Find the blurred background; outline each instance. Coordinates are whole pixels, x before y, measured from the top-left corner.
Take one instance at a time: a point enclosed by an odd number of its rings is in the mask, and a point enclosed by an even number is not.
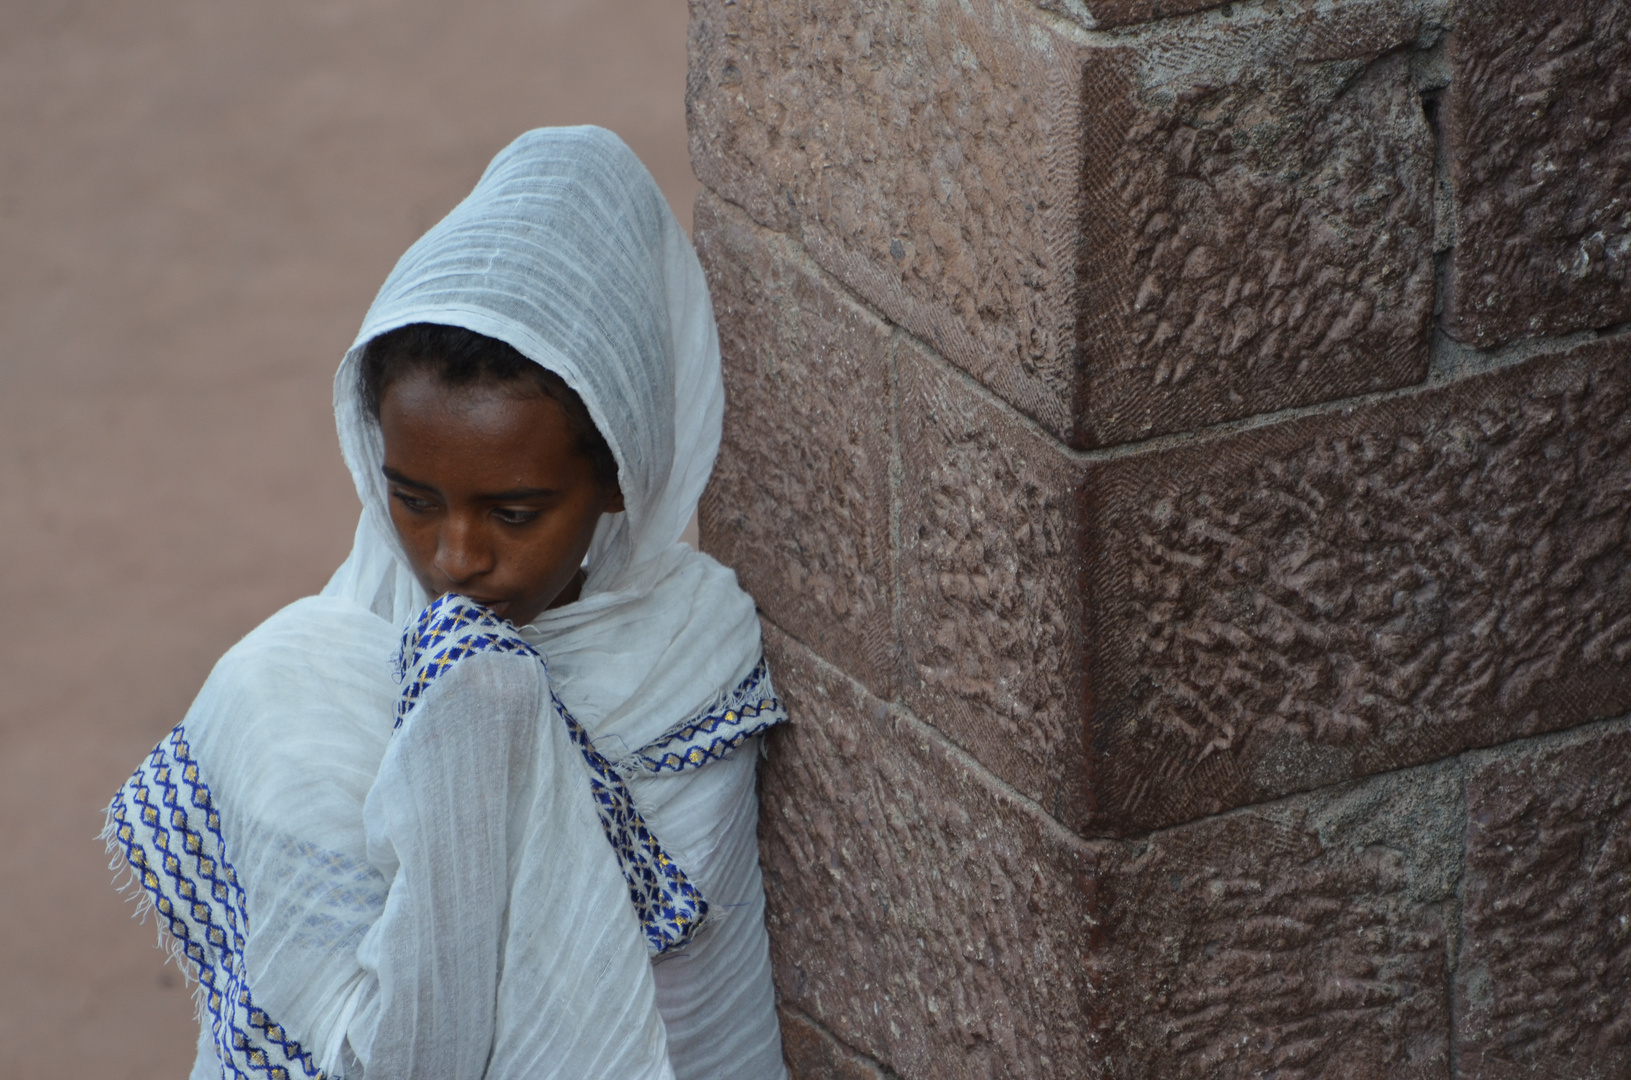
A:
[[[101,841],[102,806],[150,747],[178,720],[218,655],[282,604],[318,590],[347,552],[358,506],[332,432],[331,374],[394,259],[469,190],[492,155],[531,126],[594,122],[619,132],[650,167],[686,227],[696,187],[686,155],[683,102],[686,9],[683,0],[151,0],[138,4],[7,0],[0,42],[0,641],[0,1004],[0,1076],[134,1080],[185,1077],[195,1043],[190,992],[114,888]]]

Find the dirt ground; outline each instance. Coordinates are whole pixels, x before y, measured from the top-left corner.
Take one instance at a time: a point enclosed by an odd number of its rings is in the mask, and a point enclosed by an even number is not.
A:
[[[686,157],[683,110],[685,6],[682,0],[151,0],[138,4],[11,0],[0,39],[0,620],[7,685],[0,708],[0,1077],[142,1080],[186,1076],[194,1043],[190,995],[115,891],[98,833],[106,799],[184,710],[218,654],[281,605],[318,589],[348,549],[357,504],[338,452],[330,411],[331,373],[395,257],[469,189],[490,157],[525,128],[591,121],[618,130],[649,165],[687,226],[696,185]]]

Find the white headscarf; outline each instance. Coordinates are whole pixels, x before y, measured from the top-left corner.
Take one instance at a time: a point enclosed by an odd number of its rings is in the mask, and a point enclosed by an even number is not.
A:
[[[357,600],[369,577],[406,571],[391,527],[381,474],[382,446],[377,423],[366,414],[356,383],[360,352],[372,337],[418,321],[459,326],[503,341],[555,373],[580,395],[616,459],[628,513],[605,521],[588,560],[596,572],[585,594],[607,589],[631,565],[649,564],[677,543],[703,490],[717,454],[724,403],[717,338],[705,279],[690,244],[643,165],[615,135],[601,128],[581,127],[532,131],[518,139],[490,164],[472,194],[404,254],[379,292],[335,379],[335,404],[341,444],[374,532],[392,557],[387,565],[353,565],[384,552],[356,550],[339,577]]]
[[[469,664],[468,711],[427,743],[408,724],[393,738],[389,717],[398,692],[389,659],[405,627],[430,599],[413,576],[389,519],[378,422],[364,408],[356,371],[362,346],[381,333],[415,322],[459,326],[501,340],[554,372],[579,394],[615,456],[627,511],[601,519],[578,602],[541,614],[521,635],[548,660],[549,687],[612,762],[638,762],[641,750],[692,718],[741,714],[746,684],[773,705],[753,606],[730,571],[679,542],[718,452],[723,404],[719,351],[706,284],[692,249],[646,169],[614,134],[583,127],[528,132],[497,156],[469,197],[406,252],[385,283],[335,378],[335,408],[342,447],[364,505],[351,554],[319,596],[296,602],[225,655],[184,720],[114,801],[109,833],[161,910],[179,908],[207,870],[212,909],[167,916],[177,937],[224,932],[229,957],[205,993],[253,994],[255,1011],[232,1014],[284,1050],[294,1075],[360,1071],[373,1054],[397,1072],[448,1076],[699,1077],[782,1080],[757,858],[752,745],[735,741],[695,771],[626,770],[634,799],[654,834],[721,916],[678,955],[650,964],[621,878],[601,842],[580,760],[547,701],[536,722],[492,725],[528,687],[525,668]],[[483,841],[460,822],[465,803],[507,799],[509,821]],[[510,852],[473,887],[457,845]],[[442,927],[429,941],[384,932],[398,918]],[[190,869],[167,854],[188,846],[214,858]],[[206,1025],[195,1079],[217,1068]],[[181,801],[181,817],[145,809]],[[444,760],[462,762],[458,775],[436,775]]]
[[[597,738],[609,733],[636,747],[659,735],[676,710],[699,705],[754,664],[760,634],[751,601],[728,572],[679,544],[718,455],[724,400],[717,335],[707,285],[693,248],[646,169],[620,139],[602,128],[586,127],[535,130],[516,140],[490,164],[470,196],[407,251],[384,283],[335,379],[335,407],[341,445],[364,506],[352,553],[322,593],[357,601],[399,627],[430,600],[413,577],[390,521],[379,426],[363,405],[357,373],[362,349],[375,336],[415,322],[458,326],[501,340],[560,376],[581,398],[614,454],[627,512],[602,518],[587,557],[588,576],[579,602],[538,616],[526,635],[546,652],[563,698]]]

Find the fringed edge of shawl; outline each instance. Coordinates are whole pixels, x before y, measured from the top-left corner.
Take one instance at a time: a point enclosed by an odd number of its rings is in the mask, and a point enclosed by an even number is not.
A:
[[[182,729],[179,724],[108,803],[101,837],[108,847],[115,888],[135,903],[138,920],[154,915],[159,945],[193,985],[195,1015],[202,1031],[212,1034],[216,1053],[227,1074],[245,1076],[243,1056],[252,1070],[270,1075],[328,1080],[301,1045],[255,1005],[238,972],[201,968],[206,942],[216,937],[218,948],[226,930],[236,938],[239,924],[246,920],[240,891],[236,901],[237,923],[227,895],[238,888],[235,873],[223,852],[208,849],[207,838],[188,828],[185,820],[175,823],[189,839],[185,846],[200,863],[220,868],[224,879],[207,870],[216,888],[202,896],[187,888],[177,897],[164,896],[160,872],[179,879],[176,856],[154,858],[156,852],[168,853],[170,831],[153,819],[138,823],[126,816],[132,804],[153,811],[143,779],[145,769],[155,768],[155,782],[175,788],[167,779],[173,766],[192,789],[191,805],[212,819],[204,825],[218,842],[210,791],[197,775]],[[189,943],[172,928],[203,917],[204,928],[200,940]],[[219,975],[225,977],[225,985],[217,985]],[[166,902],[179,910],[166,911]]]
[[[209,1012],[205,988],[198,976],[196,967],[186,954],[185,945],[168,930],[163,919],[159,917],[153,896],[142,884],[140,874],[130,862],[126,848],[117,835],[117,823],[112,802],[104,810],[104,824],[98,835],[110,860],[107,868],[112,873],[114,890],[126,902],[135,906],[133,917],[138,923],[146,923],[151,916],[156,934],[156,946],[166,952],[166,963],[174,965],[180,972],[193,1000],[195,1021],[201,1025],[208,1022]]]

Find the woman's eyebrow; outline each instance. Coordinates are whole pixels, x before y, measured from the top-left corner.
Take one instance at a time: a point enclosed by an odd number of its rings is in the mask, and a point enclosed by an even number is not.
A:
[[[519,488],[496,492],[482,493],[475,497],[485,501],[496,502],[516,501],[553,496],[557,494],[557,489],[542,487]],[[441,494],[440,489],[428,483],[412,479],[395,469],[385,465],[381,471],[387,479],[394,483],[435,494]]]
[[[439,494],[439,489],[425,482],[414,480],[388,466],[384,466],[381,471],[385,477],[392,482],[408,487]]]
[[[519,488],[506,491],[481,494],[480,498],[490,501],[518,501],[555,495],[557,489],[545,488]]]

